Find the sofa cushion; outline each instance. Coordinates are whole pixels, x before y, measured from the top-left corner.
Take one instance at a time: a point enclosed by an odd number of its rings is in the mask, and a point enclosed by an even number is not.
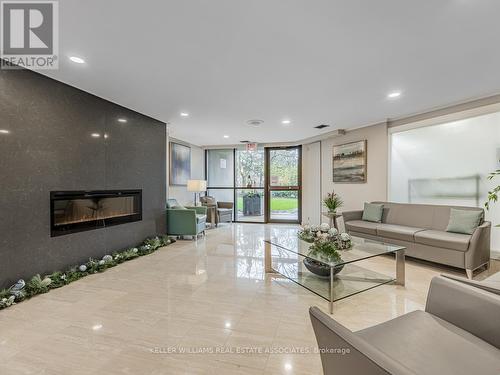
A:
[[[383,208],[383,204],[364,203],[364,208],[362,218],[363,221],[366,221],[380,223],[382,220]]]
[[[460,251],[467,251],[471,237],[470,235],[440,231],[430,230],[424,230],[426,231],[421,231],[414,234],[415,242],[435,247],[445,248]]]
[[[196,219],[198,224],[199,223],[206,222],[207,216],[208,215],[200,214],[196,214]]]
[[[353,220],[345,223],[346,230],[369,234],[373,235],[377,235],[377,233],[376,229],[379,224],[380,223],[368,222],[370,221],[357,220]]]
[[[450,217],[448,225],[446,231],[450,232],[468,234],[472,234],[476,228],[480,225],[483,218],[483,211],[462,210],[451,208],[450,213]]]
[[[379,224],[377,227],[377,234],[382,237],[401,240],[406,241],[414,242],[414,234],[421,231],[425,230],[424,228],[408,227],[408,226],[389,224]]]
[[[438,374],[442,375],[471,374],[498,374],[500,369],[500,351],[495,347],[466,331],[451,324],[431,314],[421,311],[415,311],[384,323],[356,332],[360,336],[388,356],[395,359],[417,374]]]

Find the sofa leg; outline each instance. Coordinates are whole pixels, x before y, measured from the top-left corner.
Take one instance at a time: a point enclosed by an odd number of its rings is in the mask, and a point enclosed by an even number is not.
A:
[[[469,269],[466,269],[466,274],[468,279],[472,280],[473,278],[473,270]]]

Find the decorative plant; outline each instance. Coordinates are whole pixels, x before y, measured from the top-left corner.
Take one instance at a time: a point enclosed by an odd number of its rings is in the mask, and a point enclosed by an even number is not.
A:
[[[303,225],[297,234],[300,239],[310,243],[315,243],[323,241],[329,242],[338,250],[342,250],[347,249],[351,247],[351,236],[347,233],[343,233],[339,234],[337,228],[331,227],[327,223],[323,223],[319,226]]]
[[[343,206],[343,200],[334,192],[330,193],[328,193],[326,197],[323,199],[323,203],[327,208],[329,212],[336,213],[337,209]]]
[[[20,280],[14,285],[8,289],[4,289],[0,290],[0,310],[10,306],[27,298],[30,298],[38,294],[45,293],[53,289],[61,287],[86,276],[93,273],[101,272],[122,262],[133,259],[139,256],[150,254],[160,248],[176,241],[167,237],[158,237],[146,239],[141,246],[113,253],[113,255],[106,255],[100,260],[90,258],[89,261],[78,266],[74,266],[64,271],[56,271],[43,277],[38,274],[25,284],[24,280]]]
[[[26,291],[29,296],[48,292],[49,290],[49,286],[52,282],[52,280],[48,277],[44,277],[42,280],[42,277],[38,274],[34,276],[33,276],[31,280],[26,284]]]
[[[488,192],[488,199],[486,203],[485,202],[485,207],[488,211],[490,208],[491,203],[496,203],[498,200],[498,196],[500,193],[500,185],[489,191]],[[493,180],[496,176],[500,175],[500,170],[496,170],[496,171],[491,173],[487,178],[489,179],[487,180]],[[500,226],[500,224],[496,226]]]
[[[0,309],[2,309],[10,306],[14,304],[15,304],[15,297],[13,296],[9,296],[11,297],[5,298],[0,299]]]
[[[327,237],[318,237],[310,247],[309,249],[311,255],[320,255],[327,259],[328,261],[336,263],[341,261],[341,256],[338,250],[337,242],[332,241]]]
[[[302,228],[298,231],[298,235],[299,239],[303,240],[303,241],[311,243],[314,242],[315,237],[316,233],[311,230],[311,226],[309,225],[305,225],[301,227]]]

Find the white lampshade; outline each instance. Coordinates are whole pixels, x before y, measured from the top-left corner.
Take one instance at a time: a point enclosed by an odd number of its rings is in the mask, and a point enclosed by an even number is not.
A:
[[[203,192],[207,190],[207,181],[205,180],[188,180],[187,185],[187,190],[190,192]]]

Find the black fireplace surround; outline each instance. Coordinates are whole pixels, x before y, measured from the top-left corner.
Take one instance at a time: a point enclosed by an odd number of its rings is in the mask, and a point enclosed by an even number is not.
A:
[[[106,190],[102,191],[54,191],[50,193],[51,233],[52,237],[117,225],[142,220],[142,190]]]

